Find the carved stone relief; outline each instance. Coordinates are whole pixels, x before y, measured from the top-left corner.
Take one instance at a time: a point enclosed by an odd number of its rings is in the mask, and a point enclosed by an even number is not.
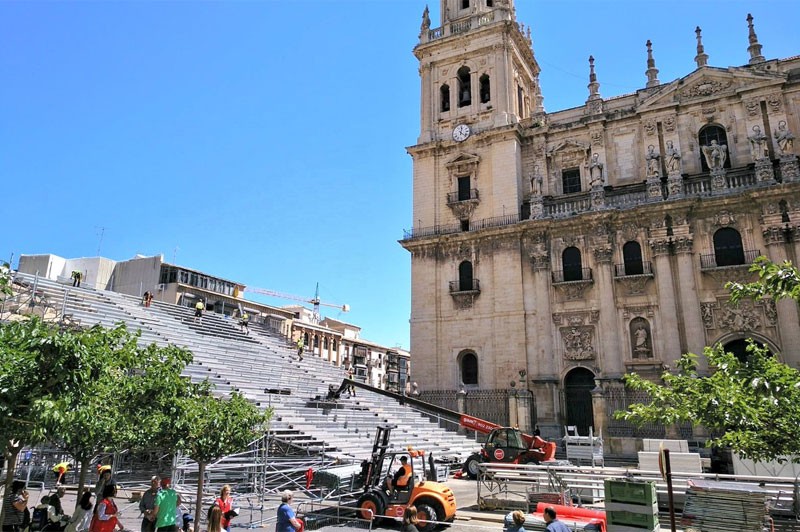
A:
[[[676,117],[672,116],[669,116],[665,118],[663,123],[665,131],[669,132],[673,132],[675,130],[676,126]]]
[[[562,296],[563,300],[567,301],[571,301],[583,299],[585,291],[594,283],[590,280],[585,280],[583,281],[575,281],[558,283],[554,285],[556,289]]]
[[[596,146],[602,146],[603,144],[603,132],[601,131],[596,131],[592,132],[590,136],[591,136],[592,144]]]
[[[729,306],[721,309],[720,313],[719,326],[732,332],[753,331],[761,328],[761,320],[756,316],[753,307],[744,302],[736,306]]]
[[[452,292],[451,295],[454,305],[455,309],[460,310],[465,310],[470,309],[473,307],[475,300],[479,295],[479,293],[465,292]]]
[[[624,288],[627,294],[632,296],[645,294],[647,282],[653,278],[653,274],[644,274],[640,275],[619,277],[615,278]]]
[[[780,93],[770,94],[767,98],[767,104],[771,112],[779,112],[782,107],[782,97]]]
[[[710,96],[725,90],[732,85],[732,81],[728,80],[716,80],[702,79],[697,83],[685,89],[680,93],[683,98],[696,98]]]
[[[656,121],[652,119],[647,119],[643,124],[644,131],[647,136],[651,136],[655,135],[656,131]]]
[[[760,110],[760,101],[756,98],[745,101],[744,105],[747,113],[749,117],[754,117],[758,115]]]
[[[595,349],[593,345],[594,330],[594,326],[570,326],[568,327],[561,327],[559,330],[561,334],[564,348],[564,358],[568,360],[590,360],[595,358]]]
[[[716,214],[713,222],[714,226],[719,227],[736,226],[736,219],[734,214],[727,210],[723,210]]]
[[[638,316],[645,316],[649,318],[653,318],[655,314],[655,305],[637,305],[635,306],[627,306],[623,307],[622,311],[622,315],[625,320]]]

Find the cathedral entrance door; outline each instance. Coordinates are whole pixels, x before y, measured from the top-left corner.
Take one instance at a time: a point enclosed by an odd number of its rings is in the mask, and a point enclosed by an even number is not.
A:
[[[580,435],[586,436],[589,432],[589,427],[593,425],[593,413],[591,392],[595,387],[594,374],[586,368],[575,368],[568,373],[564,382],[564,398],[566,410],[566,424],[572,426],[576,426]]]

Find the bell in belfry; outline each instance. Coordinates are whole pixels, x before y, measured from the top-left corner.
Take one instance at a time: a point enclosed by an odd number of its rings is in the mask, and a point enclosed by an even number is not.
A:
[[[461,103],[466,103],[470,102],[471,98],[470,91],[468,87],[465,87],[462,92],[461,99]]]

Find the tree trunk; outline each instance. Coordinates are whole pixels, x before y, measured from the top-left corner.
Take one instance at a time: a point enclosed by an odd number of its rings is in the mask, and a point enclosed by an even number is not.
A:
[[[14,479],[16,468],[17,457],[21,449],[21,445],[17,444],[16,445],[11,441],[6,441],[4,450],[5,466],[6,474],[4,494],[3,497],[5,497],[10,493],[12,483]],[[4,513],[5,503],[0,506],[0,523],[2,523],[4,518]]]
[[[81,498],[83,494],[84,488],[86,481],[87,474],[90,467],[91,458],[85,458],[82,460],[80,460],[80,469],[77,492],[75,509],[77,509]]]
[[[200,522],[202,510],[203,487],[204,481],[204,475],[206,467],[206,462],[198,462],[198,476],[196,496],[196,506],[194,520],[194,531],[200,531]]]

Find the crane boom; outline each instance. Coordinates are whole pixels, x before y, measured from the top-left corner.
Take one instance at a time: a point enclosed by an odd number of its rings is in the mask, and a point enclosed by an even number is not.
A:
[[[345,304],[341,305],[327,302],[322,302],[319,297],[319,287],[317,282],[315,297],[311,298],[261,288],[251,287],[246,287],[244,291],[265,295],[278,298],[302,302],[309,303],[314,306],[314,315],[316,320],[319,321],[319,307],[322,306],[337,308],[344,312],[348,312],[350,309],[349,305]]]

